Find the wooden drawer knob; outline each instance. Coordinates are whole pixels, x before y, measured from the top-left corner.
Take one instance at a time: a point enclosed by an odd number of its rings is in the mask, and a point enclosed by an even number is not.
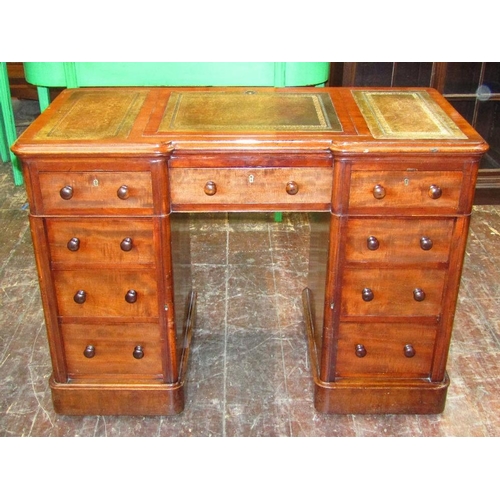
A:
[[[133,353],[133,357],[136,359],[142,359],[144,356],[144,351],[142,347],[142,346],[139,345],[135,347]]]
[[[117,193],[118,198],[119,198],[122,200],[126,200],[129,196],[129,190],[128,186],[124,185],[123,185],[118,188]]]
[[[378,184],[374,186],[373,191],[373,196],[377,199],[382,199],[386,196],[386,192],[384,187],[382,185]]]
[[[215,182],[211,181],[208,181],[205,185],[204,187],[204,191],[207,196],[211,196],[215,195],[217,191],[217,187]]]
[[[289,181],[286,185],[286,190],[287,194],[291,195],[295,195],[299,192],[299,188],[298,184],[294,181]]]
[[[125,296],[125,298],[126,302],[131,304],[136,302],[138,297],[138,295],[136,291],[131,289],[132,290],[128,290]]]
[[[75,303],[80,304],[81,304],[85,303],[86,299],[86,293],[84,290],[81,290],[77,291],[73,298]]]
[[[355,353],[357,357],[361,358],[366,356],[367,352],[365,346],[362,344],[357,344],[355,347]]]
[[[379,242],[377,238],[373,236],[369,236],[367,239],[367,247],[368,249],[373,251],[378,249],[379,247]]]
[[[439,186],[432,184],[429,188],[428,194],[430,198],[435,199],[437,199],[441,197],[442,195],[442,190]]]
[[[70,251],[75,252],[79,250],[80,246],[80,241],[78,238],[74,237],[70,239],[67,244],[67,247]]]
[[[416,288],[413,292],[414,300],[420,302],[424,300],[425,300],[425,292],[420,288]]]
[[[93,358],[95,355],[95,347],[92,345],[87,345],[83,353],[86,358]]]
[[[133,244],[132,238],[128,237],[127,237],[123,239],[120,244],[120,247],[122,251],[127,252],[131,251]]]
[[[416,352],[414,348],[411,344],[406,344],[404,347],[404,355],[408,358],[414,357],[416,353]]]
[[[369,288],[364,288],[362,292],[362,299],[366,302],[372,301],[374,297],[374,295],[373,291]]]
[[[426,237],[422,237],[420,240],[420,246],[422,249],[423,250],[429,250],[433,247],[433,243],[431,239]]]
[[[69,200],[73,197],[74,191],[73,192],[73,187],[69,185],[68,185],[61,188],[60,193],[60,197],[65,200]]]

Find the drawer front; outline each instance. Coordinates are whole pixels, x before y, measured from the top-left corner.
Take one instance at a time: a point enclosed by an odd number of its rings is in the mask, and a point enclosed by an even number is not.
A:
[[[107,269],[105,270],[76,270],[54,271],[54,279],[57,297],[59,315],[70,317],[119,317],[158,318],[156,275],[155,271],[115,271]]]
[[[449,259],[450,246],[454,227],[454,219],[424,219],[350,218],[347,225],[346,256],[347,261],[360,263],[369,262],[412,263],[447,263]]]
[[[291,167],[281,168],[263,168],[171,168],[170,175],[171,203],[175,207],[181,206],[220,205],[293,205],[302,206],[315,205],[321,208],[329,206],[331,202],[332,188],[332,168],[295,168]]]
[[[435,269],[406,269],[402,270],[380,269],[345,269],[342,285],[342,316],[436,316],[440,314],[444,283],[446,271]]]
[[[43,202],[43,211],[47,214],[105,214],[120,213],[153,214],[153,196],[151,176],[151,172],[78,172],[74,171],[64,172],[54,171],[48,172],[39,172],[40,189]]]
[[[428,377],[431,371],[436,333],[436,328],[410,324],[373,323],[368,324],[342,323],[340,327],[336,367],[336,377],[352,377],[368,375],[372,377]]]
[[[90,325],[66,324],[61,326],[68,374],[70,378],[93,377],[97,376],[138,375],[156,378],[160,377],[162,372],[161,347],[158,324],[135,324],[107,325]]]
[[[46,220],[47,231],[52,263],[57,264],[77,266],[98,263],[105,263],[115,265],[153,265],[155,261],[154,256],[154,240],[153,221],[149,219],[112,219],[106,218],[94,219],[54,218]]]
[[[437,211],[454,213],[458,210],[463,177],[463,173],[459,171],[407,171],[382,170],[378,171],[352,171],[349,198],[349,211],[361,211],[365,209],[408,209],[433,212]]]

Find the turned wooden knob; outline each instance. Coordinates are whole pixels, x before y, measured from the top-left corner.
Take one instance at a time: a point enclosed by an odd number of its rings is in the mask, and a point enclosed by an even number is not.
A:
[[[138,295],[136,291],[131,289],[132,290],[128,290],[125,296],[125,298],[126,302],[131,304],[136,302],[137,300]]]
[[[385,197],[386,193],[385,189],[382,185],[378,184],[374,186],[373,191],[373,196],[377,199],[382,199]]]
[[[128,237],[126,237],[121,241],[120,246],[121,250],[127,252],[131,250],[133,246],[133,243],[132,238]]]
[[[128,186],[124,185],[123,185],[118,188],[117,193],[118,198],[119,198],[122,200],[126,200],[129,196],[129,190]]]
[[[95,347],[92,345],[87,345],[83,353],[86,358],[93,358],[95,355]]]
[[[420,246],[422,249],[423,250],[429,250],[433,247],[433,243],[431,239],[426,237],[422,237],[420,240]]]
[[[420,288],[416,288],[413,292],[414,300],[419,302],[424,300],[425,298],[425,292]]]
[[[144,351],[141,345],[135,347],[133,353],[133,357],[136,359],[142,359],[144,356]]]
[[[80,246],[80,240],[76,237],[74,237],[70,239],[67,244],[67,247],[70,251],[75,252],[79,250]]]
[[[217,187],[215,182],[211,181],[207,181],[207,182],[204,187],[204,191],[207,196],[211,196],[215,195],[217,191]]]
[[[442,190],[439,186],[432,184],[429,188],[428,194],[430,198],[435,199],[437,199],[441,197],[442,195]]]
[[[291,195],[295,195],[296,194],[299,192],[299,188],[298,184],[294,181],[289,181],[286,185],[286,190],[287,194]]]
[[[370,250],[377,250],[379,247],[379,242],[377,238],[373,236],[369,236],[367,239],[367,248]]]
[[[367,302],[370,301],[372,301],[374,297],[374,295],[373,291],[369,288],[364,288],[362,292],[362,299]]]
[[[411,344],[406,344],[404,347],[404,355],[408,358],[414,357],[416,353],[416,352],[414,348]]]
[[[362,344],[357,344],[355,347],[355,352],[356,356],[361,358],[366,356],[367,352],[365,346]]]
[[[81,290],[77,291],[73,298],[75,303],[80,304],[81,304],[85,303],[86,299],[86,293],[84,290]]]
[[[61,187],[60,194],[61,198],[65,200],[69,200],[73,197],[74,191],[73,192],[73,187],[69,185],[67,185],[62,188]]]

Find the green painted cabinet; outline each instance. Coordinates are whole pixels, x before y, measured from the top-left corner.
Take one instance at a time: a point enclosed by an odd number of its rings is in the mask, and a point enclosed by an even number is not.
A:
[[[48,103],[48,87],[54,87],[135,86],[265,86],[284,87],[322,85],[327,82],[329,75],[329,63],[321,62],[209,62],[143,62],[139,63],[117,62],[106,63],[102,62],[26,62],[24,64],[26,80],[39,88],[39,97],[42,110]]]

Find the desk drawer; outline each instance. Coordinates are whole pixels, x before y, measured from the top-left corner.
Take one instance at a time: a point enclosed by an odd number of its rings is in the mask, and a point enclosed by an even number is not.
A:
[[[61,326],[68,373],[70,378],[92,377],[137,375],[155,377],[160,377],[162,372],[161,345],[158,324],[119,324],[118,325],[66,324]]]
[[[47,231],[52,263],[58,265],[81,266],[96,263],[105,263],[109,265],[154,265],[154,235],[152,219],[143,219],[139,218],[131,219],[110,218],[88,219],[60,218],[48,218],[46,222]]]
[[[368,375],[372,377],[428,377],[431,371],[436,333],[435,327],[410,324],[371,323],[367,324],[343,323],[340,326],[336,370],[336,377],[352,377]]]
[[[311,207],[324,210],[330,206],[332,193],[332,169],[328,167],[295,168],[291,167],[280,168],[262,167],[260,168],[171,168],[170,173],[170,185],[172,206],[176,208],[195,209],[204,206],[213,206],[235,207],[242,206],[286,207],[298,209]]]
[[[346,258],[347,262],[368,263],[384,262],[394,264],[425,263],[448,263],[450,248],[454,226],[454,219],[446,218],[439,219],[435,218],[355,218],[351,217],[347,225]]]
[[[59,316],[74,317],[119,317],[158,318],[156,271],[118,271],[109,269],[93,270],[80,270],[54,271],[54,279],[57,297]]]
[[[455,170],[445,171],[421,171],[399,170],[361,171],[352,171],[351,177],[349,201],[349,212],[358,212],[385,209],[392,209],[396,211],[400,209],[433,213],[454,213],[458,210],[463,177],[462,171]]]
[[[151,175],[150,171],[134,172],[130,171],[116,172],[83,172],[71,171],[67,172],[51,171],[44,171],[39,173],[39,181],[41,194],[43,202],[43,212],[47,214],[96,214],[133,213],[140,215],[153,213],[153,196]]]
[[[441,305],[446,271],[438,269],[376,269],[357,268],[345,270],[342,285],[342,316],[438,316],[441,312]]]

